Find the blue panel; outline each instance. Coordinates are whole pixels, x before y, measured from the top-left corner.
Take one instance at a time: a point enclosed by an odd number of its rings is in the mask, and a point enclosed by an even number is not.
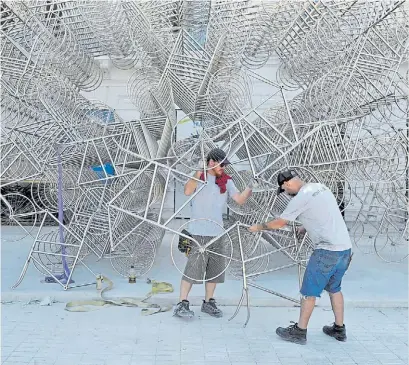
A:
[[[103,165],[99,165],[91,166],[92,170],[95,171],[99,179],[105,179],[110,176],[115,176],[115,171],[113,166],[111,163],[107,163]],[[105,174],[104,172],[105,169]]]

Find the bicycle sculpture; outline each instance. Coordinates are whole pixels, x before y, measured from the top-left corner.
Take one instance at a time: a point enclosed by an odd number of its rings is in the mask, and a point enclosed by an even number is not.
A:
[[[230,214],[226,221],[224,235],[228,249],[222,253],[212,252],[212,243],[190,242],[199,247],[198,254],[223,254],[227,265],[219,268],[243,279],[244,295],[248,293],[248,284],[260,288],[249,279],[294,265],[301,269],[311,250],[308,236],[298,238],[293,227],[273,233],[249,234],[246,226],[279,214],[286,205],[286,196],[277,196],[275,190],[277,172],[288,167],[298,168],[306,181],[320,181],[331,187],[350,225],[350,233],[357,247],[366,252],[375,251],[384,261],[397,262],[407,258],[408,226],[408,3],[403,0],[292,1],[156,0],[124,1],[98,3],[86,0],[3,1],[1,5],[1,194],[3,224],[17,224],[21,229],[16,240],[31,235],[34,241],[16,287],[20,283],[30,262],[42,273],[67,289],[73,286],[72,274],[77,264],[86,265],[83,258],[93,254],[100,259],[109,259],[118,274],[126,275],[132,264],[140,277],[150,269],[166,231],[172,234],[172,256],[178,269],[178,259],[175,255],[184,226],[174,229],[171,223],[193,196],[171,216],[164,214],[165,201],[173,186],[186,181],[210,149],[217,146],[224,149],[233,163],[227,169],[237,186],[244,187],[250,179],[257,179],[259,186],[245,206],[229,201]],[[109,58],[115,67],[130,71],[127,92],[140,116],[139,120],[125,121],[110,106],[86,99],[81,92],[97,89],[105,76],[98,61]],[[187,121],[196,125],[196,135],[185,139],[176,139],[177,128]],[[263,77],[260,72],[272,57],[279,63],[277,74]],[[187,115],[182,122],[176,119],[176,105]],[[24,192],[6,190],[17,184]],[[272,256],[278,256],[283,264],[277,265]],[[54,221],[53,230],[44,229]]]

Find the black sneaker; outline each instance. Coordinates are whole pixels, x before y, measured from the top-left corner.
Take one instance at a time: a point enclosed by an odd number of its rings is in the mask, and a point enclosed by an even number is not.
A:
[[[323,328],[323,332],[327,335],[331,337],[333,337],[339,341],[341,341],[345,342],[347,340],[346,331],[345,323],[342,327],[337,325],[335,323],[331,326],[324,326]]]
[[[208,301],[210,302],[206,302],[204,299],[202,306],[201,311],[215,317],[219,317],[218,318],[223,316],[223,312],[216,306],[216,301],[212,298]]]
[[[297,324],[297,323],[293,324],[286,328],[280,327],[279,326],[276,330],[277,335],[281,337],[284,340],[299,344],[305,345],[306,341],[307,329],[300,329]]]
[[[190,318],[194,316],[194,312],[189,308],[189,301],[185,300],[184,300],[180,302],[179,302],[176,307],[174,311],[174,316],[182,317],[186,317]]]

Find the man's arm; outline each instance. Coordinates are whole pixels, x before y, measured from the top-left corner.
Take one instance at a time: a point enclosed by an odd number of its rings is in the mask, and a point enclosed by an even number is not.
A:
[[[251,196],[252,192],[251,188],[247,187],[244,191],[240,193],[238,192],[233,195],[232,194],[232,198],[237,204],[242,205],[246,202],[249,197]]]
[[[184,187],[184,194],[187,196],[189,196],[193,194],[193,193],[197,187],[198,181],[192,178],[190,178]],[[194,177],[199,180],[202,173],[202,171],[198,170],[194,175]]]
[[[264,226],[257,224],[249,227],[249,231],[253,232],[257,232],[264,229],[279,229],[286,225],[290,221],[295,221],[300,214],[306,210],[307,206],[305,199],[299,195],[296,195],[289,203],[284,212],[280,214],[280,217],[272,221],[263,224]]]
[[[257,232],[263,230],[270,230],[279,229],[286,225],[288,222],[287,220],[280,218],[271,221],[260,224],[252,225],[254,226],[249,227],[249,231],[252,232]]]
[[[227,189],[230,196],[237,204],[242,205],[247,201],[250,196],[251,196],[253,187],[252,183],[248,184],[248,186],[241,192],[238,190],[233,181],[234,180],[229,180],[227,183]]]

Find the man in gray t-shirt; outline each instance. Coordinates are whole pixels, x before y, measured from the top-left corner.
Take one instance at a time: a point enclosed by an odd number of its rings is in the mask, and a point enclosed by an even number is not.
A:
[[[325,185],[318,183],[303,184],[295,197],[291,199],[288,205],[284,211],[280,216],[281,219],[288,221],[299,221],[303,226],[307,232],[316,249],[323,249],[331,251],[343,251],[351,248],[352,246],[348,231],[335,198],[331,191]]]
[[[352,246],[348,231],[334,195],[326,186],[320,183],[304,183],[293,169],[278,174],[277,180],[279,185],[278,194],[285,192],[294,196],[278,219],[258,225],[250,226],[249,231],[256,232],[261,230],[280,229],[290,221],[299,221],[303,226],[302,230],[307,231],[315,247],[307,266],[300,291],[303,296],[300,313],[299,322],[286,328],[278,327],[276,333],[285,340],[301,344],[306,344],[307,325],[315,305],[316,297],[319,297],[324,289],[329,293],[335,317],[335,323],[331,326],[324,326],[323,331],[328,335],[342,341],[346,341],[346,329],[344,323],[344,303],[341,288],[342,279],[349,266]]]
[[[184,195],[191,196],[198,187],[198,180],[207,180],[207,184],[201,188],[192,201],[192,220],[189,224],[188,231],[199,245],[194,242],[188,255],[188,259],[181,282],[180,293],[180,301],[175,308],[174,315],[182,317],[191,317],[195,314],[190,310],[187,298],[193,284],[205,282],[205,297],[201,310],[215,317],[222,317],[222,311],[217,307],[213,296],[217,283],[224,283],[225,262],[223,238],[219,238],[215,242],[209,242],[214,238],[222,235],[224,231],[223,224],[223,212],[226,205],[228,195],[238,204],[243,205],[251,194],[251,186],[247,187],[242,193],[239,192],[232,180],[224,171],[225,166],[229,163],[223,150],[216,148],[209,152],[206,160],[207,164],[207,173],[205,178],[204,171],[199,171],[185,184]],[[200,247],[204,248],[209,243],[208,250],[200,251]]]

